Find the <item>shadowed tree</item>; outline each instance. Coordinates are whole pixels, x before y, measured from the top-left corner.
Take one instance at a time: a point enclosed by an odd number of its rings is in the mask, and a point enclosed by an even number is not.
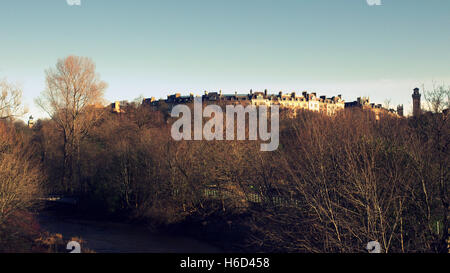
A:
[[[42,192],[41,183],[43,179],[39,163],[34,157],[34,151],[28,140],[26,132],[27,128],[22,121],[15,120],[15,117],[21,116],[24,112],[21,103],[21,99],[22,91],[17,86],[9,84],[3,80],[0,84],[0,252],[13,248],[16,242],[20,241],[22,231],[21,226],[17,224],[19,220],[23,220],[25,212],[36,203]]]
[[[449,165],[448,147],[450,146],[450,124],[449,120],[450,94],[450,86],[440,85],[433,84],[432,90],[424,90],[424,95],[428,108],[432,114],[421,116],[424,126],[421,127],[421,134],[425,133],[427,137],[427,141],[426,145],[422,145],[420,149],[428,149],[433,156],[433,163],[431,168],[433,171],[428,178],[429,182],[438,186],[439,197],[435,199],[439,201],[435,210],[441,212],[437,219],[428,219],[431,228],[432,222],[436,222],[437,228],[436,237],[438,237],[439,242],[436,247],[438,252],[448,252],[448,247],[447,240],[449,237],[449,228],[448,223],[449,217],[448,213],[450,205],[450,201],[448,195],[448,183],[450,174]],[[439,226],[440,224],[442,227],[442,232]],[[429,207],[428,211],[433,210]],[[428,164],[427,168],[430,168]]]

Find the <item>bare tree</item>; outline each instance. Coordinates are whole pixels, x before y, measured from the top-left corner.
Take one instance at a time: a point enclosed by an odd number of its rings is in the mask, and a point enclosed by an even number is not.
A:
[[[101,116],[102,112],[95,106],[103,104],[103,94],[108,84],[100,80],[99,76],[95,71],[95,65],[91,59],[84,57],[70,56],[66,58],[58,60],[56,65],[56,69],[50,69],[46,71],[46,82],[47,88],[36,101],[39,106],[50,115],[51,119],[57,124],[64,138],[63,151],[63,155],[64,159],[63,163],[62,182],[68,191],[74,191],[73,185],[78,182],[80,170],[79,169],[80,141],[84,138],[95,123]],[[72,186],[65,183],[67,174]]]
[[[22,116],[26,112],[21,105],[22,91],[17,85],[11,84],[5,80],[1,80],[0,83],[0,119],[10,119],[18,116]]]
[[[9,139],[0,143],[0,148],[2,151],[0,155],[0,226],[10,216],[19,210],[28,209],[36,200],[36,198],[40,192],[40,184],[42,176],[38,167],[31,158],[32,153],[26,152],[22,144],[16,140],[9,138]],[[5,140],[3,135],[2,140]]]
[[[444,110],[449,108],[450,106],[450,86],[445,86],[444,84],[440,85],[433,84],[433,89],[431,90],[426,90],[424,86],[423,88],[424,92],[424,97],[427,103],[428,108],[434,113],[440,113]]]

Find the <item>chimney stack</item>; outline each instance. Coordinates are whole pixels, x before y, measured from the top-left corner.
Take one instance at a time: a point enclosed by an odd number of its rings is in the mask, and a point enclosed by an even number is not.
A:
[[[398,105],[397,108],[397,114],[402,117],[404,116],[403,105]]]

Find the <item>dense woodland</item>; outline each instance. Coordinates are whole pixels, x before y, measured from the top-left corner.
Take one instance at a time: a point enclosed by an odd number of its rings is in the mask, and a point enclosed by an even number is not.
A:
[[[120,216],[149,226],[149,232],[160,229],[181,232],[213,242],[227,249],[242,251],[273,252],[367,252],[365,246],[370,241],[379,241],[383,252],[447,252],[449,198],[448,194],[450,125],[448,112],[449,88],[440,87],[426,93],[430,111],[418,117],[398,118],[388,114],[377,121],[371,112],[358,109],[346,110],[332,117],[306,111],[299,112],[296,117],[291,117],[288,111],[280,111],[280,147],[274,152],[261,152],[258,141],[174,141],[169,133],[173,121],[166,109],[155,110],[142,105],[139,100],[126,106],[121,114],[112,113],[109,107],[101,108],[106,84],[100,80],[90,59],[72,56],[58,61],[56,68],[47,70],[47,88],[36,102],[49,114],[50,118],[38,120],[32,130],[16,118],[24,113],[20,101],[20,90],[6,80],[1,84],[0,112],[0,251],[40,251],[35,240],[40,236],[31,212],[42,209],[35,204],[41,197],[56,194],[80,197],[79,209],[104,215]]]

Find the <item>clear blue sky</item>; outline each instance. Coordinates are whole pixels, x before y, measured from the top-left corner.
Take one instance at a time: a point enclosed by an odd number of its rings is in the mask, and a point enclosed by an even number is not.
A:
[[[41,116],[33,101],[45,87],[44,70],[55,65],[58,59],[72,54],[91,57],[97,63],[97,70],[109,86],[105,96],[107,100],[131,100],[141,95],[160,98],[174,92],[201,94],[204,90],[229,92],[267,89],[271,92],[309,91],[327,95],[343,94],[346,100],[354,100],[358,96],[370,96],[371,100],[381,104],[389,97],[394,105],[402,103],[409,112],[412,89],[423,84],[430,86],[433,81],[450,83],[450,0],[382,0],[382,6],[369,6],[365,0],[160,0],[81,0],[81,6],[69,6],[65,0],[1,0],[0,7],[0,77],[23,85],[25,100],[34,116]]]

